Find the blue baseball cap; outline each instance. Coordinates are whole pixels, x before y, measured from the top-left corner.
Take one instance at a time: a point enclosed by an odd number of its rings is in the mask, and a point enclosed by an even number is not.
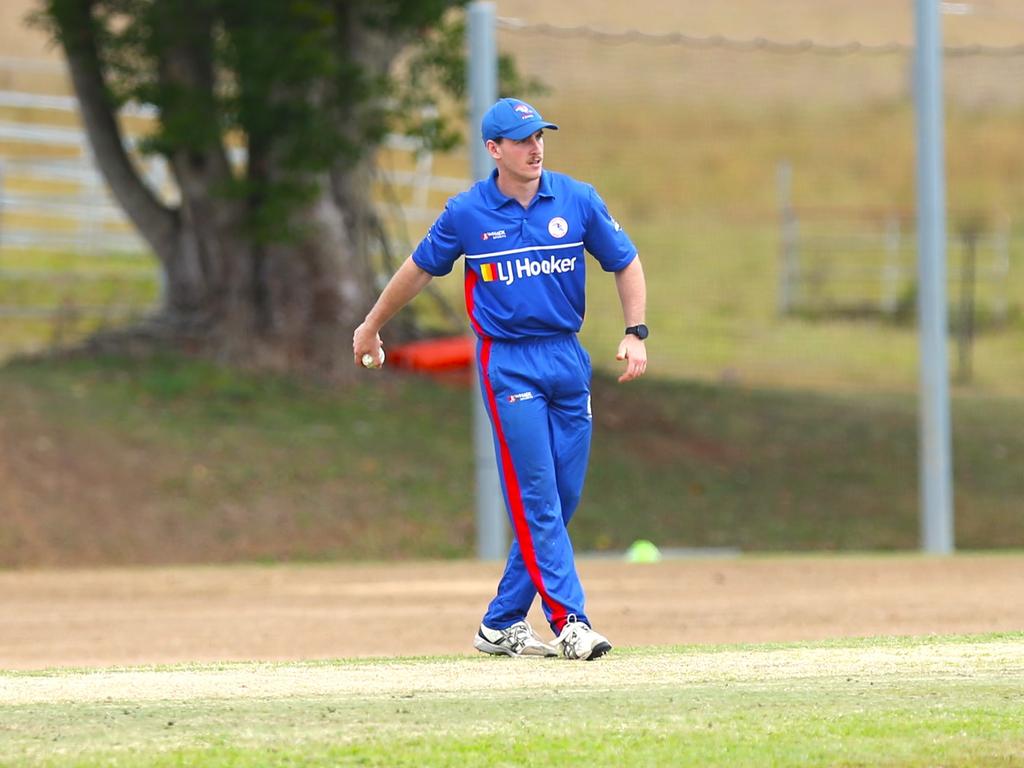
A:
[[[504,98],[495,103],[481,119],[481,134],[484,141],[506,138],[514,140],[522,140],[542,129],[558,129],[557,125],[544,121],[540,114],[530,105],[520,100],[512,98]]]

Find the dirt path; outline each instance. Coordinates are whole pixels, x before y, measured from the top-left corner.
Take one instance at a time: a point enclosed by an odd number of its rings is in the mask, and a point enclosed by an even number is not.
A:
[[[469,642],[500,573],[497,565],[473,563],[222,567],[0,572],[0,668],[9,669],[242,660],[302,660],[346,657],[474,653]],[[1021,630],[1024,626],[1024,554],[933,559],[914,557],[819,557],[680,560],[644,566],[597,560],[580,563],[592,621],[620,646],[778,641],[892,634],[966,633]],[[542,629],[544,621],[534,613],[534,625]]]

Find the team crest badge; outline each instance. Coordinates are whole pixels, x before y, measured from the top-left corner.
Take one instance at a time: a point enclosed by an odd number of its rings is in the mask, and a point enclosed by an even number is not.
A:
[[[548,224],[548,231],[551,236],[557,238],[562,238],[568,233],[568,225],[565,219],[561,217],[553,217]]]

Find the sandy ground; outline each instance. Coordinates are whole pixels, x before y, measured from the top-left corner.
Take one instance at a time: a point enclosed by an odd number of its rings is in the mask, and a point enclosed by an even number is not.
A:
[[[351,657],[474,654],[470,641],[501,570],[495,563],[412,563],[406,564],[197,567],[66,571],[12,571],[0,573],[0,669],[31,669],[243,660],[294,661]],[[785,641],[864,636],[1017,631],[1024,629],[1024,555],[929,558],[911,556],[690,559],[643,565],[588,559],[579,564],[588,597],[588,612],[595,626],[619,646]],[[534,613],[534,627],[544,628],[543,619]]]

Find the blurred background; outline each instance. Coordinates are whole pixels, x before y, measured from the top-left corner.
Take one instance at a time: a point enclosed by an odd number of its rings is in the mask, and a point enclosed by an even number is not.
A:
[[[918,547],[916,255],[912,3],[869,0],[546,2],[498,0],[499,48],[539,85],[527,98],[562,129],[547,135],[546,166],[594,184],[639,248],[648,278],[649,380],[629,389],[611,382],[622,321],[613,279],[592,267],[584,339],[602,376],[595,386],[595,461],[574,534],[579,550],[616,552],[640,537],[667,547],[773,549],[905,549]],[[0,564],[403,556],[454,557],[472,555],[469,405],[460,383],[390,374],[382,386],[339,392],[164,359],[141,370],[133,363],[12,364],[0,372],[8,389],[0,477],[7,487]],[[1024,546],[1024,317],[1024,11],[1015,0],[944,3],[950,369],[954,386],[954,462],[958,545],[969,549]],[[111,200],[92,161],[59,55],[22,24],[29,0],[8,0],[0,15],[0,356],[51,349],[142,315],[161,294],[156,266]],[[408,253],[450,196],[469,184],[468,153],[423,154],[397,136],[383,153],[374,190],[397,254]],[[435,282],[440,295],[417,299],[418,317],[429,334],[463,333],[460,275]],[[122,116],[134,135],[143,136],[152,117],[141,104]],[[144,158],[153,185],[173,197],[166,167]],[[160,425],[166,408],[177,409],[174,425]]]

